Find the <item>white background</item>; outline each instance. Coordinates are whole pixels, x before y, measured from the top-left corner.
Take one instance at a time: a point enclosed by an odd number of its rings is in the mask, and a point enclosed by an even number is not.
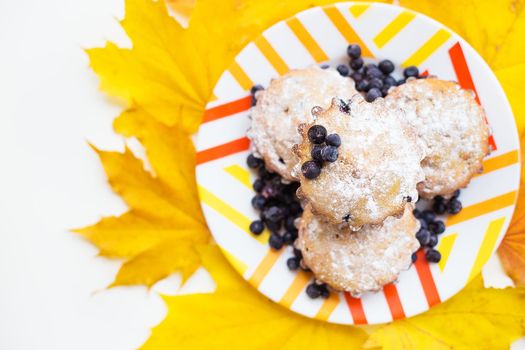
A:
[[[127,207],[110,190],[97,157],[88,146],[88,141],[106,149],[123,149],[124,140],[113,133],[111,124],[120,109],[98,92],[96,76],[89,70],[87,57],[82,48],[101,46],[108,39],[123,43],[128,42],[116,19],[123,16],[123,0],[0,0],[0,157],[2,161],[0,169],[0,350],[52,349],[103,350],[135,349],[147,339],[150,328],[163,320],[166,310],[155,289],[167,293],[175,293],[179,282],[176,276],[160,283],[151,293],[141,287],[104,290],[114,276],[121,262],[97,258],[97,249],[67,230],[96,222],[101,216],[122,213]],[[501,276],[500,267],[495,258],[483,272],[495,285],[507,284],[509,280]],[[211,288],[206,275],[201,270],[183,290],[187,292]],[[519,348],[525,349],[524,340]]]

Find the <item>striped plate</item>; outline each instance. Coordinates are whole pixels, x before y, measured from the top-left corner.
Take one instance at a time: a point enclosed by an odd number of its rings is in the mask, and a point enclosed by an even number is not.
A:
[[[478,273],[501,241],[513,212],[519,183],[519,141],[512,113],[503,91],[491,70],[473,48],[449,29],[429,18],[396,6],[347,2],[321,8],[312,8],[284,21],[278,22],[242,50],[215,86],[213,100],[209,103],[198,135],[197,178],[202,208],[215,239],[238,272],[264,295],[290,309],[306,316],[341,324],[375,324],[416,315],[449,298],[462,289]],[[474,179],[462,195],[463,209],[461,213],[448,219],[446,233],[442,235],[438,247],[443,257],[439,264],[428,264],[421,255],[415,265],[400,276],[398,284],[385,286],[382,292],[366,294],[357,299],[345,293],[333,294],[327,299],[309,299],[303,291],[312,277],[305,272],[293,273],[286,268],[286,259],[292,255],[290,248],[277,252],[269,250],[267,231],[258,237],[251,235],[247,226],[258,216],[249,203],[254,194],[250,186],[254,178],[245,165],[249,144],[246,134],[250,104],[249,89],[255,83],[267,85],[271,79],[285,73],[290,69],[323,62],[344,62],[347,43],[359,43],[366,58],[391,58],[401,66],[416,65],[422,70],[444,79],[457,80],[465,88],[475,90],[478,102],[484,107],[493,131],[491,142],[494,151],[484,162],[485,172]]]

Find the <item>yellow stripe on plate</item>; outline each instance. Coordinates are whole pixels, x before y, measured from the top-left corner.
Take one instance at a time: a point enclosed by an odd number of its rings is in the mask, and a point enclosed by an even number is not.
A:
[[[487,159],[483,161],[483,173],[477,176],[489,173],[514,164],[519,162],[518,150],[514,150],[509,152]]]
[[[514,204],[517,192],[513,191],[490,199],[467,207],[463,208],[461,212],[455,215],[449,216],[445,225],[449,226],[468,220],[469,220],[488,213],[505,208]]]
[[[299,40],[307,50],[316,62],[320,62],[329,60],[327,55],[317,43],[304,26],[299,20],[299,19],[294,17],[294,18],[289,19],[286,23]]]
[[[376,36],[373,40],[376,45],[380,48],[384,46],[393,38],[414,19],[416,15],[413,13],[407,11],[403,11],[393,20],[378,34]]]
[[[260,285],[266,276],[280,256],[282,251],[276,251],[270,248],[267,253],[258,266],[255,270],[251,277],[249,278],[249,282],[256,287]]]
[[[441,254],[441,259],[438,265],[442,273],[444,270],[446,265],[452,249],[458,235],[457,233],[453,233],[453,234],[448,235],[440,239],[440,243],[437,249],[438,249]]]
[[[236,61],[234,61],[230,66],[228,69],[231,74],[241,87],[245,90],[250,90],[251,88],[254,84],[248,76]]]
[[[351,6],[349,9],[350,13],[356,18],[360,17],[366,10],[370,8],[370,5],[368,4],[358,4]]]
[[[498,219],[491,221],[486,232],[473,266],[469,275],[468,280],[469,282],[480,272],[482,268],[489,259],[492,253],[496,243],[498,237],[505,221],[505,217],[503,217]]]
[[[422,63],[429,57],[451,37],[450,33],[444,29],[440,29],[426,42],[407,59],[402,65],[405,66],[418,66]]]
[[[267,40],[262,34],[255,42],[256,46],[279,74],[282,75],[289,71],[289,67],[287,65],[284,61]]]
[[[244,274],[248,268],[247,264],[246,264],[242,261],[233,255],[233,254],[221,247],[221,249],[223,253],[234,267],[237,271],[239,271],[241,275],[245,275]]]
[[[216,196],[200,185],[198,185],[199,194],[201,199],[205,204],[213,209],[242,230],[254,238],[262,244],[267,244],[269,235],[269,232],[266,230],[260,235],[257,236],[252,234],[249,230],[249,226],[251,222],[248,218],[236,210]]]
[[[338,305],[340,301],[339,297],[339,293],[331,292],[329,298],[324,301],[321,307],[318,312],[314,317],[319,320],[326,321],[327,321],[335,309]]]
[[[304,289],[311,279],[311,276],[305,272],[301,271],[298,271],[292,283],[287,290],[279,302],[282,305],[288,308],[292,305],[295,300],[302,290]]]
[[[252,188],[251,182],[250,179],[250,175],[247,169],[244,168],[237,164],[236,164],[223,168],[226,172],[245,186],[251,190]]]

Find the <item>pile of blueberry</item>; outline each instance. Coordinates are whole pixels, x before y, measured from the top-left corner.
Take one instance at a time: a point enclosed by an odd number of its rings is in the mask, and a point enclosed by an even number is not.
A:
[[[458,198],[460,194],[460,190],[457,190],[448,201],[439,195],[435,197],[432,205],[432,209],[420,211],[418,208],[413,211],[414,216],[419,220],[421,227],[416,236],[422,248],[426,250],[425,255],[427,261],[436,263],[441,260],[441,255],[439,251],[433,248],[438,244],[438,235],[445,233],[446,227],[442,220],[437,219],[436,215],[441,215],[446,213],[451,214],[456,214],[460,212],[462,208],[462,205]],[[418,255],[414,254],[411,260],[416,261]]]
[[[371,63],[365,65],[363,58],[361,56],[361,49],[359,45],[352,44],[347,47],[347,54],[350,58],[349,65],[343,64],[338,65],[336,68],[340,75],[345,76],[349,76],[354,80],[356,89],[364,94],[365,98],[369,103],[380,97],[385,97],[391,87],[404,84],[408,78],[425,78],[425,76],[420,75],[417,67],[411,66],[405,68],[403,72],[404,78],[397,80],[391,75],[395,69],[393,62],[387,59],[381,61],[377,64]],[[323,68],[328,68],[326,64]]]
[[[319,176],[324,162],[335,162],[338,157],[338,148],[341,144],[341,139],[339,135],[335,133],[327,135],[327,131],[325,127],[321,125],[314,125],[308,129],[307,133],[309,141],[313,144],[311,151],[311,156],[313,160],[307,161],[302,164],[301,171],[304,177],[308,179],[313,179]]]

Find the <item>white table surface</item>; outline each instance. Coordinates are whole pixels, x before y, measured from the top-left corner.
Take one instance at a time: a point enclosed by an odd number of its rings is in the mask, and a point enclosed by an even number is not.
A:
[[[121,262],[96,258],[97,249],[67,230],[93,223],[104,215],[118,214],[126,211],[126,206],[109,188],[97,157],[88,146],[88,141],[104,149],[123,149],[125,140],[112,132],[112,120],[120,110],[99,92],[97,79],[88,67],[88,58],[81,48],[99,46],[109,39],[125,44],[128,40],[115,19],[123,16],[123,0],[0,0],[0,158],[3,164],[0,173],[0,350],[48,349],[59,350],[124,350],[135,349],[147,339],[150,329],[164,318],[166,309],[157,292],[176,294],[180,282],[177,275],[160,282],[148,293],[144,287],[104,289],[112,280]],[[483,272],[490,284],[500,286],[509,284],[497,259],[492,259]],[[182,290],[188,292],[213,288],[209,278],[203,271],[199,271]],[[525,349],[525,339],[513,345],[512,349]]]

